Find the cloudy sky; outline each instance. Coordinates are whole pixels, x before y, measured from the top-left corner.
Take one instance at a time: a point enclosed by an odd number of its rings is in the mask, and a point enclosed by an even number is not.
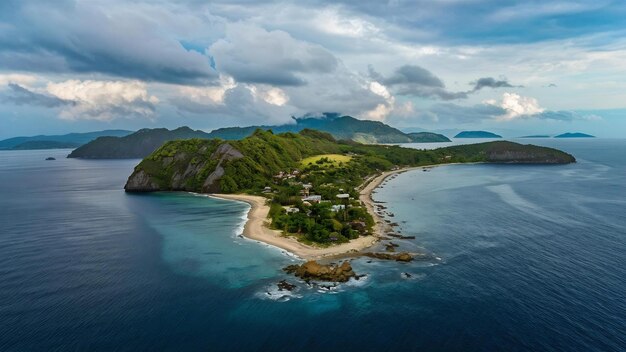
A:
[[[0,2],[0,138],[24,135],[77,132],[115,128],[176,127],[183,125],[206,130],[224,126],[289,123],[291,116],[337,112],[365,119],[378,120],[400,128],[447,129],[490,129],[514,136],[519,134],[582,131],[606,137],[623,136],[626,131],[626,2],[606,0],[574,1],[446,0],[394,0],[261,2],[253,0],[207,1],[193,0],[166,1],[70,0],[42,1],[4,0]]]

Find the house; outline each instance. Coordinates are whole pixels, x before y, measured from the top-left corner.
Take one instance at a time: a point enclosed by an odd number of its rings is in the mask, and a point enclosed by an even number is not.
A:
[[[266,186],[265,188],[264,186],[263,193],[270,193],[272,192],[272,188],[268,186]]]
[[[294,207],[284,207],[285,210],[287,214],[296,213],[298,213],[300,210],[298,208]]]
[[[305,201],[312,203],[317,203],[321,202],[322,198],[321,195],[310,195],[308,196],[303,198],[302,200]]]
[[[334,212],[338,212],[342,210],[345,210],[345,205],[341,204],[337,205],[332,205],[331,207],[331,211]]]
[[[336,197],[340,199],[344,199],[346,200],[350,198],[350,195],[348,194],[342,193],[344,194],[337,194],[337,196]]]

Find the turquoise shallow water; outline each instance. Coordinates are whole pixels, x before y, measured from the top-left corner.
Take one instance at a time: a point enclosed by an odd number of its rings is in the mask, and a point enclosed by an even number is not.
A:
[[[408,264],[355,260],[354,269],[369,276],[329,292],[302,285],[292,296],[282,297],[273,285],[285,277],[280,268],[296,261],[279,250],[237,236],[248,205],[189,194],[126,195],[121,188],[137,160],[99,161],[63,159],[67,151],[0,152],[0,320],[0,351],[46,350],[336,350],[567,351],[620,351],[626,349],[625,263],[626,237],[626,140],[536,140],[572,152],[580,163],[564,166],[458,165],[404,173],[390,181],[374,195],[390,209],[404,234],[418,237],[414,240],[397,241],[404,249],[429,251],[442,260]],[[51,154],[57,161],[42,161]]]

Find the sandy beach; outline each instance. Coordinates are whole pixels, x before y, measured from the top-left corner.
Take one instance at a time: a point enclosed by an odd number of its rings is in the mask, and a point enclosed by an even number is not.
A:
[[[263,197],[243,194],[212,194],[211,196],[218,198],[246,202],[252,207],[247,215],[248,219],[244,227],[243,235],[248,238],[272,245],[285,250],[305,260],[310,260],[354,254],[375,244],[383,234],[394,231],[376,212],[371,194],[386,178],[395,174],[411,170],[432,167],[437,165],[424,166],[405,168],[386,172],[367,178],[361,189],[359,198],[375,221],[374,230],[375,235],[360,237],[349,242],[328,247],[317,247],[298,242],[294,237],[286,236],[277,230],[270,229],[268,215],[270,208],[266,203],[267,199]]]
[[[211,196],[218,198],[241,201],[250,204],[251,208],[247,215],[248,219],[244,227],[243,235],[248,238],[272,245],[285,250],[303,259],[308,260],[319,259],[357,252],[372,245],[377,241],[377,237],[373,236],[360,237],[347,243],[326,247],[315,247],[298,242],[294,237],[285,236],[279,231],[268,228],[269,219],[267,218],[270,208],[266,203],[266,198],[260,196],[256,196],[239,194],[212,194]]]

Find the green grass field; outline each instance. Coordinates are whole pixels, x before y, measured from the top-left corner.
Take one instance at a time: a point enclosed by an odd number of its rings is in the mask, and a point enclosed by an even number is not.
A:
[[[306,158],[301,161],[301,165],[305,167],[311,165],[318,165],[323,168],[332,167],[336,167],[340,162],[345,163],[349,162],[351,160],[351,156],[342,155],[338,154],[321,154],[323,155],[318,155]],[[325,162],[321,162],[322,159]]]

